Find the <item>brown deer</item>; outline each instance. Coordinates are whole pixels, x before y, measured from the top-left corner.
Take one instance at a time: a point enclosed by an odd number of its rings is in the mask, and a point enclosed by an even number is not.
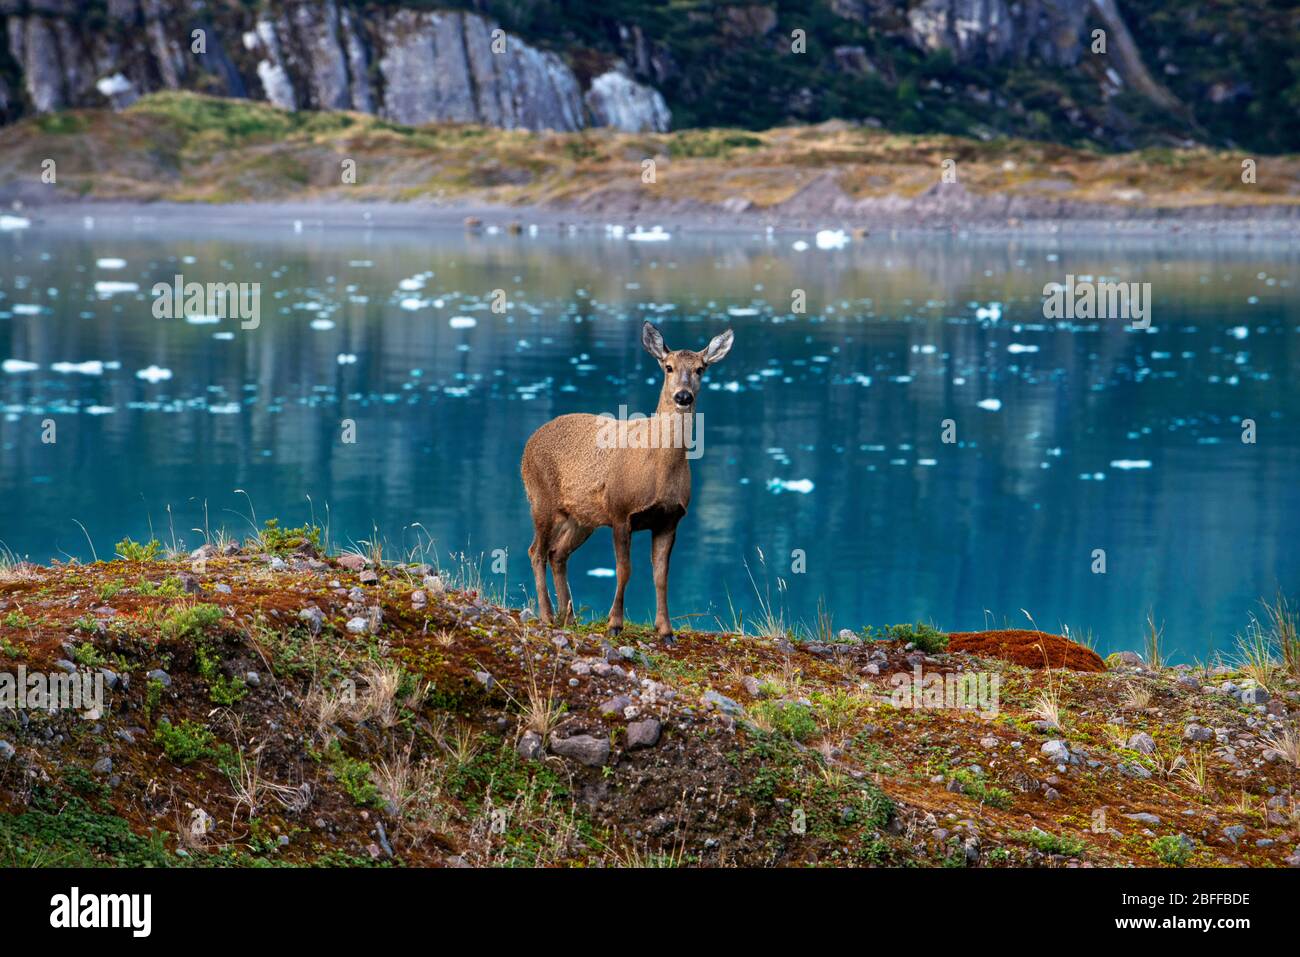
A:
[[[624,592],[631,574],[630,543],[632,532],[648,529],[652,534],[652,555],[656,596],[656,631],[665,644],[673,641],[667,598],[669,562],[678,523],[687,511],[692,490],[686,437],[694,434],[697,397],[706,368],[726,357],[735,337],[730,329],[713,338],[702,353],[688,350],[667,351],[660,330],[647,320],[640,331],[643,347],[658,361],[664,376],[655,416],[621,420],[586,413],[559,416],[537,429],[526,443],[520,469],[536,533],[529,552],[535,576],[540,620],[551,625],[555,618],[547,588],[546,566],[551,565],[561,626],[574,611],[567,576],[567,558],[600,526],[612,527],[617,573],[615,594],[608,621],[608,634],[619,635],[624,623]]]

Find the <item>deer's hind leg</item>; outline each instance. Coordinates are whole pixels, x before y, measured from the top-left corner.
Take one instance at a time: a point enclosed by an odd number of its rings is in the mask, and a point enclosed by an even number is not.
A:
[[[578,548],[591,534],[594,529],[581,526],[572,516],[565,516],[555,529],[549,554],[549,558],[556,591],[558,624],[562,626],[568,624],[574,613],[573,605],[567,577],[567,561],[572,552]]]
[[[534,514],[535,537],[529,548],[529,554],[535,578],[539,617],[542,624],[549,625],[553,622],[553,609],[549,594],[546,571],[550,548],[551,524],[549,517],[542,518]]]

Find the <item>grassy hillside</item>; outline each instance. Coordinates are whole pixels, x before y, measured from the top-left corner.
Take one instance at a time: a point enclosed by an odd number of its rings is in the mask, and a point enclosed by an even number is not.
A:
[[[359,113],[288,113],[263,103],[212,98],[189,93],[162,93],[147,97],[121,114],[86,109],[29,119],[0,130],[0,182],[38,196],[41,190],[94,198],[215,202],[296,198],[480,200],[516,204],[661,205],[687,209],[730,201],[755,210],[770,209],[826,175],[846,198],[917,197],[937,184],[944,159],[953,159],[961,187],[976,196],[994,194],[1054,202],[1071,200],[1137,206],[1294,205],[1300,202],[1300,158],[1260,157],[1255,185],[1241,183],[1241,154],[1205,149],[1151,149],[1117,155],[1026,140],[983,141],[948,136],[904,135],[840,123],[752,132],[725,129],[687,130],[666,134],[622,134],[605,131],[567,134],[536,134],[467,126],[405,127]],[[39,185],[42,160],[57,160],[57,187]],[[656,160],[655,183],[642,183],[642,162]],[[356,184],[342,183],[343,163],[356,163]]]
[[[932,629],[907,627],[790,643],[783,635],[684,632],[671,650],[657,645],[649,628],[633,625],[611,646],[598,620],[566,629],[541,628],[528,612],[496,606],[462,581],[428,566],[371,562],[364,554],[321,555],[317,530],[269,527],[240,545],[224,538],[190,556],[167,557],[157,544],[120,543],[115,561],[38,567],[9,561],[0,570],[0,672],[104,673],[108,706],[99,714],[0,710],[0,865],[274,866],[279,865],[847,866],[1277,865],[1300,862],[1295,725],[1283,716],[1300,701],[1295,671],[1257,659],[1235,668],[1155,670],[1113,662],[1108,670],[1086,649],[1032,633],[1013,648],[996,633],[948,638]],[[1001,687],[997,714],[896,706],[894,674],[995,675]],[[988,654],[1034,663],[1026,640],[1041,644],[1043,669]],[[1260,703],[1242,701],[1258,682]]]

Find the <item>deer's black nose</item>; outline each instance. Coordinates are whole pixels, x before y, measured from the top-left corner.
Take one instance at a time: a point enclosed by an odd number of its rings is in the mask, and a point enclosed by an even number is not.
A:
[[[691,405],[694,399],[694,395],[690,391],[683,390],[677,392],[674,396],[675,403],[680,406],[687,406]]]

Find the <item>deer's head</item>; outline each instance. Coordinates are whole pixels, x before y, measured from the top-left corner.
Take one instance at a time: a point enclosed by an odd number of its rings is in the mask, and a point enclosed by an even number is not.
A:
[[[680,350],[668,351],[660,330],[647,320],[642,327],[642,343],[647,352],[657,360],[665,374],[660,399],[660,409],[671,408],[683,413],[693,411],[703,375],[708,367],[724,358],[732,347],[734,336],[730,329],[713,338],[703,351]]]

